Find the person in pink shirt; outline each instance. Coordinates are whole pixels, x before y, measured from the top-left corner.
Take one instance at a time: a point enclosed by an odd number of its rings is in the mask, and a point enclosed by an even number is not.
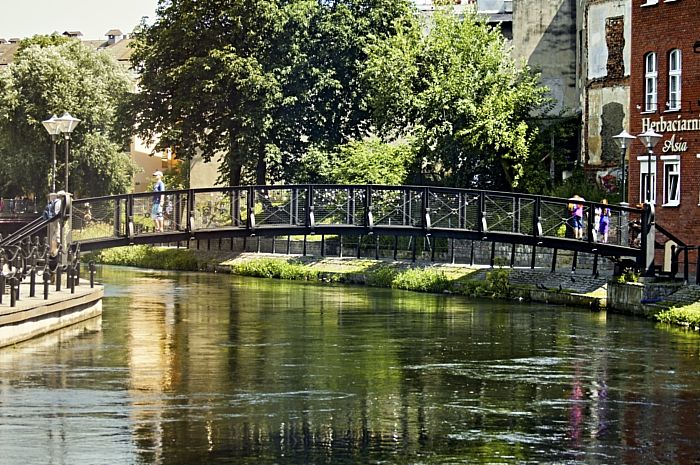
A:
[[[574,237],[577,239],[583,239],[583,213],[584,207],[583,202],[586,200],[576,194],[570,199],[569,208],[572,214],[572,224],[574,231]]]

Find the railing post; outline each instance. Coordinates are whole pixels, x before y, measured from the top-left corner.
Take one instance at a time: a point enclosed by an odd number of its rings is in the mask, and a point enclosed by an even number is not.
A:
[[[688,264],[689,258],[689,253],[688,248],[686,245],[684,248],[684,283],[688,285],[689,279],[689,262]]]
[[[307,227],[310,228],[312,235],[314,232],[315,225],[314,204],[314,195],[313,186],[309,185],[307,189],[307,201],[306,199],[307,207]]]
[[[477,230],[480,234],[484,235],[488,232],[488,227],[486,219],[485,206],[485,194],[482,190],[479,194],[477,214]]]
[[[248,234],[252,235],[255,228],[255,215],[254,211],[255,199],[254,200],[255,192],[253,186],[248,186],[247,205],[247,222],[246,227],[248,230]]]
[[[655,211],[653,205],[649,203],[645,203],[642,215],[641,249],[638,256],[638,265],[641,270],[644,277],[655,277],[655,271]]]
[[[700,284],[700,246],[696,248],[696,274],[695,272],[696,280],[696,284]]]
[[[50,270],[48,265],[49,264],[45,265],[44,270],[42,275],[43,281],[43,288],[44,300],[48,300],[49,289],[50,281]]]
[[[431,223],[430,211],[429,202],[429,188],[425,187],[422,192],[421,200],[422,202],[421,208],[422,212],[422,225],[425,231],[426,236],[430,235]]]
[[[94,261],[90,261],[89,263],[89,267],[90,277],[89,279],[91,288],[94,288],[94,279],[96,268],[95,270],[95,265]]]
[[[365,225],[371,233],[374,226],[374,222],[372,210],[372,188],[371,184],[366,184],[365,203]]]

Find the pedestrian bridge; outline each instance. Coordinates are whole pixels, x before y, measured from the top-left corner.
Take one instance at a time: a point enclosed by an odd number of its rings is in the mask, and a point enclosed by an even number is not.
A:
[[[653,229],[653,212],[646,209],[607,205],[611,212],[609,234],[605,243],[594,234],[594,211],[600,204],[584,201],[585,235],[583,240],[572,238],[569,199],[505,192],[436,187],[410,186],[308,184],[211,188],[165,191],[165,231],[155,233],[154,222],[150,217],[153,193],[130,194],[73,200],[70,215],[71,244],[84,251],[136,244],[169,243],[230,237],[267,237],[320,235],[417,237],[460,239],[532,246],[533,257],[538,248],[584,252],[617,259],[626,258],[634,260],[643,269],[647,264],[647,236]]]

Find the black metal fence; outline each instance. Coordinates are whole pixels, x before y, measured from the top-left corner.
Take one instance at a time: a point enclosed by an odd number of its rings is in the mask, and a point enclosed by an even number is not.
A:
[[[0,306],[5,305],[15,307],[18,301],[25,297],[36,297],[38,292],[43,294],[43,299],[47,300],[51,291],[60,292],[65,284],[65,289],[70,289],[70,293],[75,293],[75,287],[80,285],[80,275],[81,271],[79,246],[67,251],[60,244],[55,255],[50,255],[50,248],[47,239],[36,237],[26,238],[16,245],[0,247]],[[94,264],[90,263],[90,286],[94,287]],[[63,260],[63,254],[67,254],[67,260]],[[25,289],[27,295],[23,296],[22,289]]]
[[[615,256],[637,256],[642,245],[643,209],[583,201],[584,236],[582,240],[574,239],[571,200],[567,199],[523,194],[436,187],[361,185],[293,185],[289,186],[254,186],[167,191],[164,209],[164,233],[155,233],[151,209],[153,193],[145,193],[74,200],[73,205],[72,228],[73,241],[89,249],[115,245],[206,237],[305,234],[365,234],[449,237],[468,239],[482,239],[592,252]],[[602,211],[608,214],[608,229],[605,235],[598,233],[596,214]]]

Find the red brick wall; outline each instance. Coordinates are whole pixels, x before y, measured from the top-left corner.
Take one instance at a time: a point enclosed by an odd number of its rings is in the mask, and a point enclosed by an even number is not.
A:
[[[667,120],[700,118],[700,53],[694,53],[693,46],[696,41],[700,41],[700,0],[678,0],[671,2],[659,0],[657,5],[641,7],[647,0],[632,0],[630,99],[630,133],[636,135],[642,132],[642,119],[648,117],[657,122],[662,115]],[[677,141],[687,142],[687,150],[683,152],[662,151],[664,144],[674,133],[670,131],[660,132],[664,137],[653,150],[657,160],[656,204],[657,222],[691,246],[700,244],[700,160],[696,156],[700,151],[700,131],[675,132]],[[663,155],[680,155],[681,178],[680,183],[681,194],[680,207],[663,207],[663,163],[659,157]],[[681,50],[682,60],[681,91],[681,111],[667,111],[665,105],[668,100],[668,53],[676,48]],[[644,54],[656,51],[658,72],[657,89],[658,110],[648,113],[644,113]],[[647,153],[640,141],[634,141],[629,152],[629,168],[628,197],[630,204],[637,204],[640,198],[639,189],[640,164],[636,157]]]

